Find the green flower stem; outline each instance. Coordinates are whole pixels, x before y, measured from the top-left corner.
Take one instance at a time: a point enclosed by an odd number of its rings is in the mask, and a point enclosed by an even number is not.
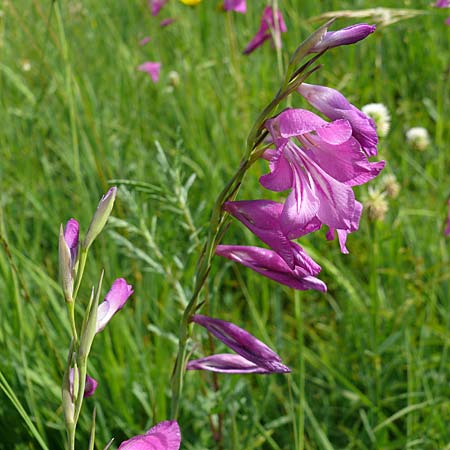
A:
[[[75,310],[74,305],[75,307],[74,301],[72,301],[67,303],[68,312],[72,335],[74,342],[77,343],[78,341],[78,336],[76,328],[75,317]]]
[[[82,246],[81,250],[79,266],[77,273],[76,287],[75,288],[73,296],[73,300],[75,301],[80,287],[84,272],[87,258],[88,250],[88,248],[83,248]]]

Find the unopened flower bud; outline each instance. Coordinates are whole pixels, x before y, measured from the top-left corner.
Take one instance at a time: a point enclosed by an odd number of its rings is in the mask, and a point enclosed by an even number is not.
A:
[[[86,235],[83,242],[83,248],[88,249],[93,242],[103,229],[109,217],[113,207],[117,192],[117,188],[113,187],[102,197],[99,203],[96,211],[90,224]]]
[[[75,274],[77,262],[78,250],[79,228],[78,222],[74,219],[70,219],[67,223],[65,229],[61,226],[59,240],[59,271],[64,295],[67,302],[73,301],[72,297]]]
[[[390,124],[391,118],[388,110],[384,104],[380,103],[371,103],[366,105],[361,108],[362,112],[373,119],[375,123],[377,131],[378,136],[383,137],[387,135],[390,129]]]
[[[420,127],[414,127],[406,131],[406,139],[409,145],[413,148],[420,151],[424,151],[430,144],[430,140],[429,135],[427,129]]]
[[[400,186],[394,174],[386,174],[381,180],[381,185],[382,189],[386,192],[387,196],[391,198],[396,198],[398,195],[400,190]]]
[[[388,204],[386,200],[386,193],[369,187],[368,191],[368,195],[364,203],[364,207],[366,208],[369,220],[372,221],[384,221],[385,217],[388,210]]]

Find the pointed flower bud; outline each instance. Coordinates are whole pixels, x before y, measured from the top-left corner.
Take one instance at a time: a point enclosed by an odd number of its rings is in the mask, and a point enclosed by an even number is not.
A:
[[[133,292],[132,286],[127,284],[126,279],[120,278],[115,280],[109,292],[106,294],[105,299],[98,307],[97,314],[96,334],[103,330],[106,325],[111,319],[115,313],[119,311],[124,305]]]
[[[59,267],[62,286],[65,298],[67,302],[73,301],[72,297],[73,293],[73,289],[78,252],[79,228],[78,222],[74,219],[70,219],[67,223],[64,232],[61,225],[59,241]]]
[[[133,437],[130,439],[121,443],[118,450],[179,450],[181,443],[181,434],[179,426],[176,421],[164,421],[159,423],[150,429],[144,434]]]
[[[326,284],[313,276],[305,275],[299,268],[291,269],[281,256],[272,250],[250,246],[228,245],[219,245],[216,249],[216,254],[246,266],[266,277],[291,288],[299,290],[306,290],[313,289],[326,292]]]
[[[337,46],[353,44],[365,38],[370,34],[374,32],[377,27],[363,23],[361,24],[356,24],[337,31],[331,31],[326,33],[321,41],[308,51],[311,53],[316,52],[318,53],[329,48],[337,47]]]
[[[215,355],[195,361],[189,362],[187,366],[188,370],[198,369],[229,373],[286,373],[291,371],[288,367],[281,363],[281,359],[275,352],[248,332],[232,323],[217,319],[201,315],[193,315],[192,321],[204,327],[212,334],[244,359],[233,357],[229,358],[225,355]]]
[[[88,229],[88,230],[83,242],[83,248],[86,249],[90,247],[93,242],[103,229],[111,213],[114,203],[116,197],[117,189],[116,187],[112,187],[101,199],[98,205]]]

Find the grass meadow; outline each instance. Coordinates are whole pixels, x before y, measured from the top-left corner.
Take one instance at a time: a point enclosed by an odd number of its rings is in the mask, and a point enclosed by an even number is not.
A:
[[[385,103],[392,117],[390,132],[380,141],[379,158],[387,161],[384,173],[395,174],[401,189],[382,221],[371,222],[364,211],[359,231],[348,236],[349,255],[341,255],[338,243],[327,241],[323,230],[301,239],[301,243],[322,267],[320,277],[328,286],[328,292],[295,292],[224,259],[216,258],[202,300],[208,300],[203,313],[241,325],[277,351],[292,370],[290,375],[238,376],[191,372],[186,374],[179,421],[183,437],[182,450],[416,449],[421,450],[450,450],[450,239],[443,234],[450,191],[449,117],[450,29],[444,22],[449,12],[433,8],[429,0],[327,1],[278,0],[289,31],[284,34],[281,60],[268,43],[247,57],[240,52],[257,31],[264,2],[248,1],[247,15],[220,12],[217,1],[205,0],[194,9],[171,0],[157,17],[152,17],[144,0],[100,1],[3,0],[0,9],[0,450],[64,449],[65,430],[61,404],[61,384],[70,338],[70,327],[58,279],[58,236],[60,224],[75,216],[85,232],[100,197],[112,185],[120,186],[112,217],[90,254],[79,302],[86,301],[103,268],[107,287],[116,278],[124,276],[136,292],[95,341],[88,372],[100,382],[95,396],[86,400],[78,430],[78,448],[87,448],[93,407],[97,409],[96,448],[102,449],[113,436],[116,444],[170,417],[170,378],[177,349],[177,333],[184,305],[191,292],[195,267],[215,198],[237,168],[253,121],[279,88],[281,67],[300,42],[327,19],[309,20],[325,12],[379,7],[417,9],[422,13],[390,24],[378,17],[338,19],[332,29],[363,21],[379,24],[377,32],[358,44],[329,50],[321,59],[322,68],[308,80],[339,89],[354,104]],[[263,160],[252,168],[241,188],[238,199],[270,198],[257,181],[268,168]],[[416,125],[428,129],[432,144],[423,152],[406,143],[405,131]],[[208,340],[205,330],[195,328],[190,349],[198,358],[223,345]],[[223,242],[258,246],[258,240],[234,221]],[[158,84],[135,68],[145,61],[161,61],[162,69]],[[299,95],[291,97],[290,105],[309,108]],[[368,185],[355,189],[358,200],[367,197]],[[176,17],[176,23],[160,29],[160,19]],[[143,47],[137,43],[146,35],[153,39]]]

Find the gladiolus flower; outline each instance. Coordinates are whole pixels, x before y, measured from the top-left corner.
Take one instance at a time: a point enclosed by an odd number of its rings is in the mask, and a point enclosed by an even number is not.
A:
[[[305,271],[298,268],[291,269],[284,259],[274,251],[258,247],[233,245],[219,245],[216,249],[216,254],[219,255],[248,267],[260,274],[279,283],[298,290],[307,290],[312,289],[326,292],[326,287],[325,283],[311,275],[305,274]]]
[[[154,16],[158,15],[158,14],[162,7],[166,4],[168,0],[148,0],[148,5],[151,11],[151,14]]]
[[[161,63],[157,62],[146,62],[138,66],[138,70],[147,73],[155,83],[158,82],[161,67]]]
[[[224,11],[234,11],[245,14],[246,12],[246,0],[224,0],[223,7]]]
[[[110,321],[114,314],[118,312],[125,304],[128,299],[134,292],[131,285],[128,285],[125,279],[121,278],[115,280],[110,290],[106,295],[104,301],[98,306],[97,315],[96,334],[103,330],[107,323]]]
[[[365,114],[349,102],[341,93],[334,89],[327,87],[302,83],[298,89],[298,91],[310,104],[331,120],[344,119],[348,120],[352,128],[352,135],[360,144],[362,148],[368,156],[373,156],[377,155],[377,150],[378,138],[374,120]]]
[[[287,235],[289,231],[305,228],[315,219],[333,229],[351,232],[358,229],[361,210],[361,206],[355,199],[351,186],[363,184],[377,176],[384,166],[384,161],[372,163],[368,161],[358,142],[352,135],[352,127],[347,120],[340,119],[329,123],[309,111],[298,109],[287,109],[274,118],[267,121],[266,126],[270,133],[276,149],[270,161],[271,173],[265,175],[260,178],[261,184],[269,190],[280,191],[292,189],[284,205],[280,218],[282,230]]]
[[[164,421],[159,423],[150,429],[144,434],[133,437],[130,439],[121,443],[118,450],[179,450],[181,443],[181,434],[179,426],[176,421]]]
[[[306,276],[319,274],[321,268],[307,254],[301,246],[291,240],[311,232],[318,230],[321,226],[320,220],[315,219],[303,229],[297,230],[288,230],[288,233],[283,232],[280,220],[284,205],[273,201],[265,200],[255,200],[251,201],[245,201],[225,202],[224,209],[240,221],[259,238],[268,245],[281,256],[291,269],[298,268],[298,271]]]
[[[326,32],[322,40],[309,50],[309,53],[318,53],[327,49],[343,45],[347,45],[355,43],[365,38],[376,30],[375,26],[363,23],[361,24],[357,24],[335,31]]]
[[[208,370],[216,372],[231,373],[286,373],[291,371],[288,367],[281,363],[281,359],[277,354],[266,345],[245,330],[229,322],[201,315],[193,315],[192,321],[204,327],[212,334],[226,345],[237,353],[237,355],[224,354],[214,355],[197,360],[190,361],[187,366],[187,370]]]
[[[148,36],[145,37],[139,41],[139,45],[143,46],[147,44],[149,41],[150,43],[151,38]]]
[[[268,6],[264,9],[261,21],[260,28],[254,37],[244,50],[243,53],[248,55],[261,45],[268,39],[272,38],[274,44],[277,48],[281,48],[281,32],[286,32],[287,28],[280,10],[277,10],[275,15],[272,7]]]

